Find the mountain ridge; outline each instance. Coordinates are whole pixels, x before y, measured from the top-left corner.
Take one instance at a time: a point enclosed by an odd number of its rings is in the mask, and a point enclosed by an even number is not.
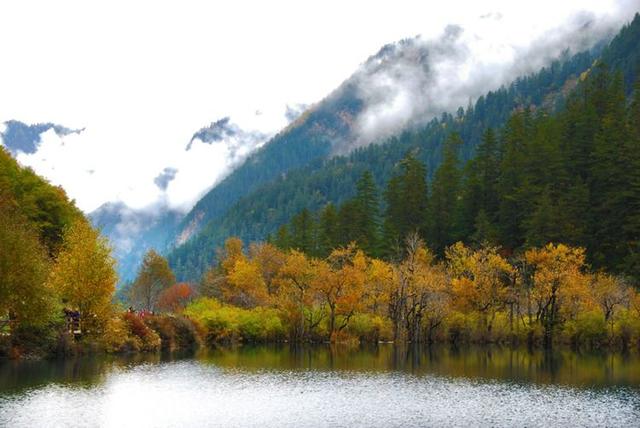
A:
[[[460,107],[455,115],[446,112],[419,130],[405,131],[387,140],[386,144],[357,149],[351,155],[329,159],[317,157],[301,168],[291,169],[243,196],[236,195],[237,201],[220,217],[216,217],[225,209],[223,204],[207,218],[196,237],[171,251],[168,258],[180,278],[194,280],[213,259],[215,248],[226,236],[235,235],[247,240],[263,239],[279,225],[285,223],[302,208],[316,209],[326,202],[339,202],[353,194],[355,178],[373,159],[382,160],[375,178],[379,186],[404,152],[412,147],[419,150],[419,155],[427,164],[431,173],[439,163],[441,145],[446,135],[452,130],[460,131],[466,144],[461,150],[462,159],[467,159],[471,156],[485,129],[489,126],[495,127],[503,123],[513,110],[528,108],[554,110],[563,104],[564,98],[575,86],[583,73],[587,72],[596,60],[607,55],[620,58],[622,54],[607,54],[618,49],[628,57],[635,55],[632,45],[620,50],[620,35],[610,43],[606,41],[595,45],[591,50],[558,60],[534,74],[516,79],[510,86],[498,89],[478,98],[475,104],[466,109]],[[633,33],[640,24],[637,15],[631,24],[623,28],[622,32]],[[333,165],[332,175],[321,171],[328,165]],[[384,46],[380,52],[387,53],[390,48]],[[619,68],[622,64],[613,64],[613,68]]]

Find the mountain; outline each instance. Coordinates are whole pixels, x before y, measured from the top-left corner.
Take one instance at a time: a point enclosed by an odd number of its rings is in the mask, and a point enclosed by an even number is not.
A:
[[[36,152],[41,141],[41,134],[52,129],[58,136],[66,136],[74,133],[78,134],[84,131],[84,129],[70,129],[61,125],[50,123],[28,124],[15,120],[10,120],[3,123],[5,127],[4,131],[0,133],[4,144],[12,155],[16,156],[18,152],[32,154]]]
[[[367,60],[342,84],[324,99],[308,109],[296,120],[248,158],[246,162],[208,192],[185,217],[174,240],[175,245],[182,245],[209,223],[219,218],[235,203],[261,186],[291,171],[334,156],[347,154],[360,147],[382,142],[404,130],[420,128],[444,112],[451,112],[488,92],[512,81],[523,74],[536,71],[558,58],[566,57],[568,48],[573,52],[589,50],[600,40],[608,37],[608,31],[588,20],[575,28],[562,29],[564,36],[533,41],[528,48],[512,53],[513,59],[506,64],[487,61],[473,44],[478,43],[474,34],[467,35],[462,27],[449,24],[438,38],[426,40],[418,36],[385,46]]]
[[[205,224],[223,214],[227,208],[233,204],[241,197],[256,189],[259,185],[267,182],[290,170],[307,164],[315,159],[325,158],[330,154],[332,143],[340,140],[349,134],[349,120],[361,107],[361,102],[354,97],[352,86],[346,83],[321,103],[310,109],[251,156],[238,168],[199,200],[182,222],[175,241],[178,245],[188,241]]]
[[[177,165],[165,167],[152,181],[161,193],[157,202],[140,209],[134,209],[119,201],[105,203],[88,215],[92,222],[109,239],[114,250],[114,255],[118,262],[118,271],[121,284],[132,280],[135,276],[144,254],[148,249],[153,248],[161,252],[166,252],[178,230],[178,226],[185,215],[184,209],[173,208],[168,202],[171,196],[169,192],[177,192],[170,187],[186,173],[197,174],[198,170],[188,170]],[[225,156],[224,163],[227,173],[243,161],[249,153],[253,152],[267,140],[270,136],[259,131],[243,129],[229,117],[224,117],[196,131],[184,147],[185,153],[190,153],[192,157]],[[217,145],[220,150],[203,152],[203,147]],[[226,172],[218,170],[219,177]],[[191,187],[198,186],[190,182]]]
[[[440,162],[442,142],[451,131],[458,131],[465,143],[460,152],[462,160],[469,159],[487,127],[500,127],[514,111],[527,108],[553,112],[562,106],[566,97],[598,58],[606,60],[615,68],[625,72],[625,79],[634,79],[633,60],[640,44],[636,35],[640,21],[637,16],[610,44],[607,39],[576,55],[564,51],[555,61],[534,74],[514,79],[511,84],[478,97],[476,102],[465,109],[461,107],[454,113],[434,114],[434,108],[441,108],[438,112],[455,111],[455,106],[445,110],[445,104],[419,102],[412,112],[392,126],[387,126],[388,132],[377,132],[378,140],[364,139],[368,134],[362,115],[373,110],[373,118],[384,124],[385,117],[375,106],[384,106],[378,92],[367,98],[362,90],[363,83],[380,74],[396,76],[400,81],[410,80],[408,92],[416,99],[433,97],[430,87],[439,83],[429,59],[454,47],[458,29],[449,28],[436,46],[413,39],[387,46],[366,62],[362,68],[328,97],[310,109],[294,123],[274,138],[198,202],[180,226],[175,248],[169,254],[170,263],[181,279],[196,279],[213,260],[215,249],[226,237],[234,235],[246,240],[264,239],[303,208],[317,209],[329,202],[339,202],[353,195],[356,180],[364,170],[371,170],[379,187],[388,179],[394,166],[408,150],[414,150],[418,158],[425,162],[431,175]],[[409,64],[409,71],[398,63]],[[383,143],[370,145],[382,138]]]
[[[104,236],[108,237],[114,250],[114,256],[118,262],[118,273],[121,282],[127,282],[135,278],[139,264],[148,249],[153,248],[159,251],[167,251],[167,238],[172,235],[184,214],[179,211],[173,210],[165,206],[142,209],[134,209],[121,202],[114,202],[104,204],[90,214],[89,217],[94,227],[98,228]]]

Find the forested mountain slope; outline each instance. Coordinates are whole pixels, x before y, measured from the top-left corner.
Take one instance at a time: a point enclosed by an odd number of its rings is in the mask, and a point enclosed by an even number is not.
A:
[[[532,75],[518,79],[506,88],[501,88],[478,99],[475,104],[452,115],[446,113],[418,130],[407,131],[381,145],[372,145],[356,150],[347,156],[316,160],[306,167],[284,174],[243,197],[222,216],[207,224],[199,235],[170,253],[169,260],[180,278],[196,279],[211,262],[216,248],[227,236],[234,235],[246,240],[263,239],[305,207],[315,211],[328,202],[340,202],[352,196],[355,191],[355,183],[365,170],[371,171],[378,186],[382,186],[389,178],[398,161],[410,150],[427,166],[427,173],[430,178],[442,158],[442,144],[450,133],[458,132],[463,143],[459,150],[461,160],[470,159],[487,127],[501,127],[514,111],[527,109],[553,112],[564,106],[566,98],[581,79],[585,77],[597,58],[606,59],[612,70],[622,71],[626,83],[636,79],[636,62],[640,44],[638,33],[640,19],[637,15],[633,22],[627,26],[603,49],[597,48],[554,63]],[[625,85],[627,92],[631,91],[630,85]]]
[[[248,158],[246,162],[208,192],[185,217],[174,240],[177,245],[184,243],[210,222],[218,220],[235,202],[267,183],[296,169],[306,167],[318,160],[324,160],[336,155],[345,155],[357,148],[381,142],[408,129],[419,129],[444,112],[452,112],[492,90],[508,84],[524,73],[534,72],[543,66],[548,66],[554,58],[559,60],[555,67],[561,67],[574,53],[592,49],[603,38],[610,38],[612,29],[604,31],[595,29],[589,22],[558,39],[532,41],[532,48],[510,52],[511,61],[495,62],[478,57],[471,36],[466,34],[464,28],[454,25],[448,25],[439,36],[432,39],[424,39],[418,36],[386,45],[360,65],[348,79],[324,99],[309,108],[296,120]],[[564,85],[566,76],[578,71],[565,69],[565,76],[557,76],[557,70],[550,71],[547,77],[557,80],[533,87],[522,79],[517,102],[549,104],[540,98],[548,94],[549,84]],[[585,64],[573,63],[574,67],[583,71],[592,58],[584,58]],[[496,112],[485,111],[488,116]],[[501,102],[498,109],[507,104]]]

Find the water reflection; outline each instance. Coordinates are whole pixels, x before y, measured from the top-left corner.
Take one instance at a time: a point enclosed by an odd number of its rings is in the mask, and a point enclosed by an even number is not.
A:
[[[637,355],[575,353],[563,350],[550,353],[521,349],[469,347],[402,348],[386,345],[367,347],[274,345],[222,348],[193,355],[140,355],[124,358],[83,358],[60,361],[21,362],[0,362],[0,426],[24,427],[41,426],[134,426],[223,426],[290,427],[341,426],[458,426],[462,425],[521,426],[633,426],[640,420],[640,360]]]
[[[450,347],[446,346],[424,347],[398,347],[391,345],[382,345],[370,347],[322,346],[246,346],[216,349],[200,356],[202,361],[219,366],[247,370],[338,370],[382,372],[399,371],[419,375],[437,375],[441,376],[489,379],[546,384],[558,384],[574,386],[602,386],[619,385],[640,387],[640,357],[634,353],[625,354],[615,353],[580,353],[569,350],[555,350],[551,352],[521,348],[487,347]]]
[[[633,353],[580,353],[569,350],[555,350],[551,352],[521,348],[481,347],[399,347],[388,344],[362,347],[319,345],[292,346],[282,345],[249,345],[221,348],[193,354],[141,354],[130,356],[86,357],[47,361],[10,361],[0,362],[0,390],[6,393],[27,388],[34,388],[52,383],[90,386],[104,381],[107,373],[140,365],[194,358],[203,363],[228,368],[252,371],[259,370],[294,370],[376,372],[400,371],[417,375],[435,375],[454,378],[491,379],[514,382],[522,382],[576,386],[627,386],[640,388],[640,355]]]

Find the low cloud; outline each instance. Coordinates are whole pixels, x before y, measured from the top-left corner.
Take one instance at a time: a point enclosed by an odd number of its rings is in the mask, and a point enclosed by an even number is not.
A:
[[[577,53],[592,48],[596,43],[613,35],[623,22],[620,17],[598,16],[591,13],[581,12],[575,14],[561,26],[550,29],[521,45],[509,39],[509,34],[495,29],[495,20],[502,20],[500,13],[491,13],[481,17],[479,25],[472,30],[468,30],[458,25],[448,25],[437,38],[425,39],[419,36],[385,46],[375,55],[369,58],[350,79],[356,90],[356,96],[363,102],[363,108],[356,117],[350,140],[338,142],[333,149],[335,153],[342,154],[361,146],[383,140],[409,127],[422,125],[445,112],[453,112],[460,106],[464,107],[487,92],[508,84],[520,76],[532,73],[564,55]]]
[[[128,145],[106,145],[102,139],[96,138],[95,130],[74,130],[56,125],[26,125],[16,121],[10,121],[0,124],[0,135],[5,135],[4,144],[21,164],[32,168],[54,184],[63,186],[70,196],[77,200],[79,207],[88,213],[108,202],[122,202],[132,209],[154,209],[164,204],[170,209],[185,212],[207,191],[225,177],[251,153],[267,141],[279,127],[287,123],[280,109],[280,125],[271,132],[244,128],[227,116],[194,133],[190,140],[177,141],[172,145],[159,146],[153,152],[141,150],[141,146],[135,143]],[[33,145],[24,145],[24,140]]]
[[[168,185],[175,177],[178,171],[176,168],[167,167],[154,179],[154,183],[159,189],[163,191],[167,189]]]
[[[290,123],[296,120],[304,111],[308,109],[309,106],[306,104],[286,104],[285,115],[286,120]]]

